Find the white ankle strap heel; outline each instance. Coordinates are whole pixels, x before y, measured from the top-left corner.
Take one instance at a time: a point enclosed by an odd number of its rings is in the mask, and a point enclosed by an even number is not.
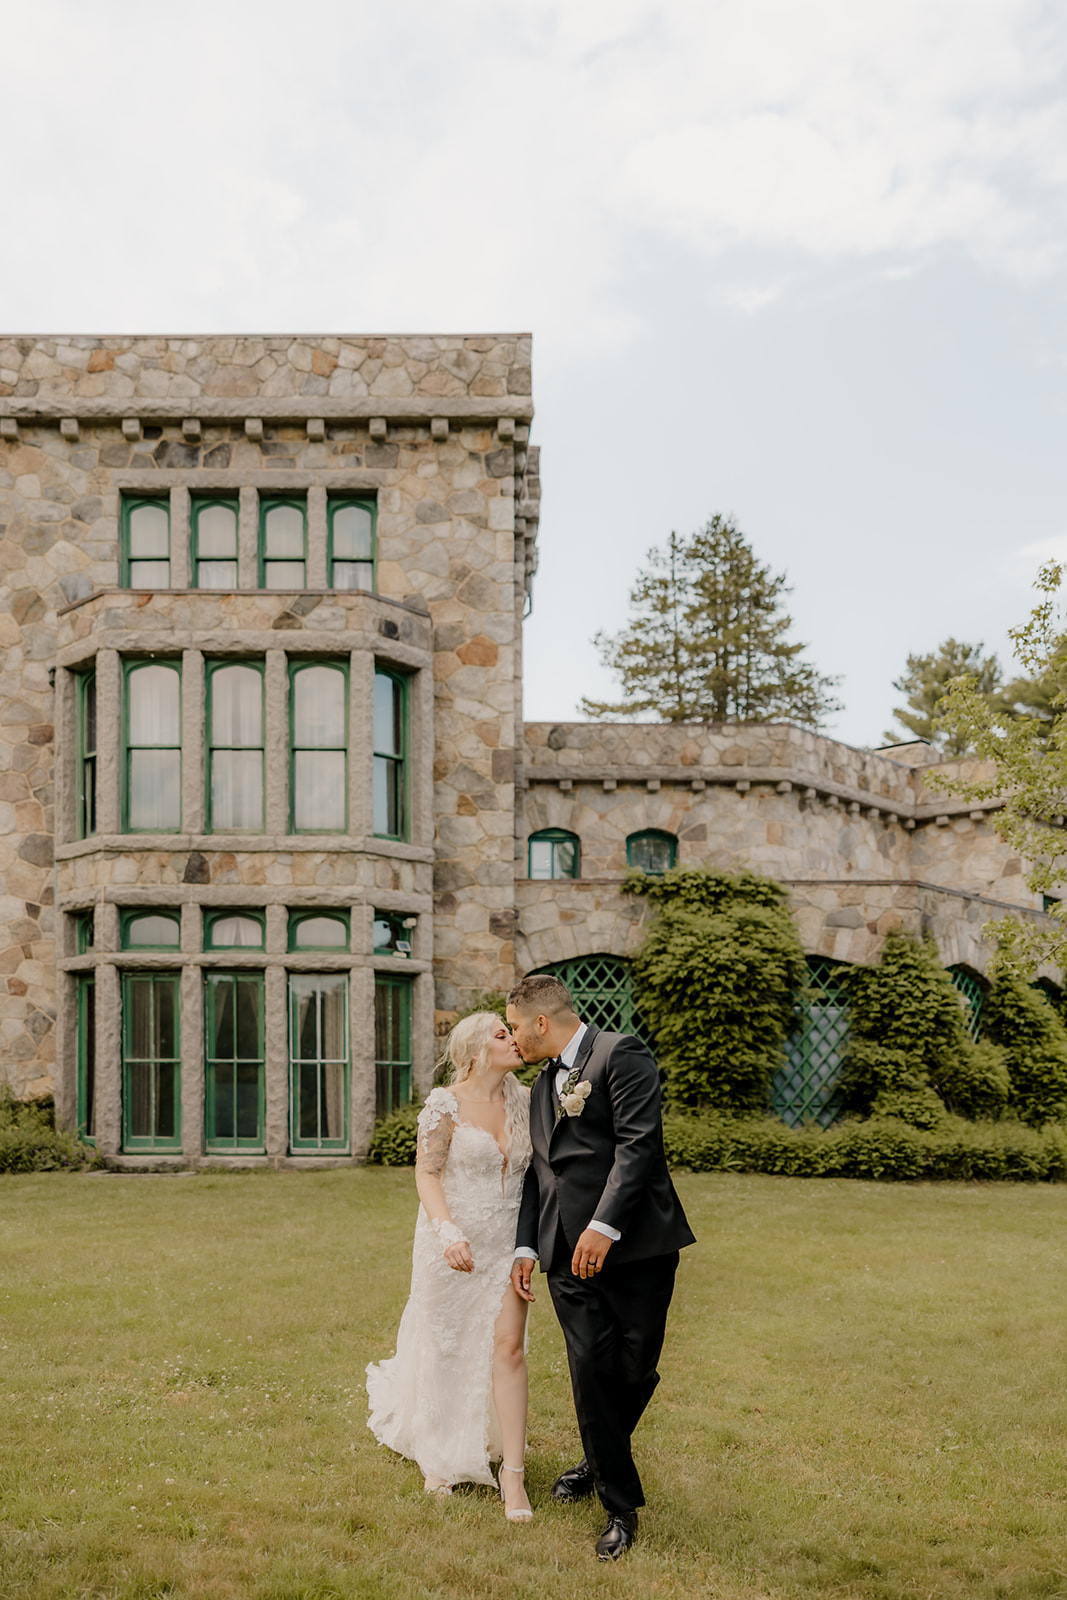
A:
[[[532,1520],[533,1516],[532,1510],[526,1508],[510,1510],[505,1506],[505,1516],[507,1520],[514,1522],[527,1522]],[[524,1467],[514,1467],[501,1463],[500,1472],[506,1471],[524,1475]],[[504,1498],[502,1479],[498,1478],[498,1486],[500,1490],[502,1502]]]

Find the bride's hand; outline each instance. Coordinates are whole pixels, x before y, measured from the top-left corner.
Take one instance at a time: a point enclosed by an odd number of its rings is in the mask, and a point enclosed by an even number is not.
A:
[[[444,1257],[449,1266],[455,1270],[465,1272],[472,1272],[474,1268],[473,1258],[467,1240],[461,1240],[448,1246],[444,1252]]]

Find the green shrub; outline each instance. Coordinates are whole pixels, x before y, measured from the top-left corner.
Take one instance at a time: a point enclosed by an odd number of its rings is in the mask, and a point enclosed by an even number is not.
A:
[[[994,982],[984,1008],[983,1028],[990,1041],[1001,1046],[1011,1084],[1011,1102],[1024,1122],[1035,1126],[1067,1118],[1067,1030],[1045,993],[1011,974],[1003,974]]]
[[[650,900],[659,911],[633,963],[637,1002],[652,1031],[670,1102],[680,1106],[705,1106],[727,1111],[763,1110],[768,1105],[770,1079],[781,1064],[784,1039],[795,1025],[795,996],[806,981],[807,969],[803,951],[781,887],[750,872],[736,875],[702,869],[677,869],[658,878],[631,872],[623,887]]]
[[[1007,1092],[1003,1060],[977,1051],[967,1029],[963,1003],[931,940],[897,933],[888,936],[876,967],[853,967],[842,977],[851,995],[850,1038],[839,1092],[847,1108],[868,1114],[883,1095],[935,1089],[949,1111],[964,1115],[995,1114],[1005,1103]]]
[[[413,1166],[416,1158],[417,1142],[417,1119],[420,1106],[415,1102],[396,1110],[376,1123],[367,1158],[368,1162],[389,1166]]]
[[[50,1097],[22,1102],[16,1099],[9,1085],[0,1085],[0,1173],[22,1173],[46,1171],[81,1171],[101,1168],[106,1164],[96,1151],[71,1133],[56,1129],[53,1103]]]
[[[917,1087],[884,1090],[876,1097],[872,1109],[872,1115],[877,1118],[894,1118],[912,1127],[931,1130],[943,1127],[948,1117],[944,1103],[936,1092],[928,1088]]]
[[[718,1114],[674,1112],[664,1117],[664,1137],[669,1165],[696,1171],[750,1171],[795,1176],[835,1176],[889,1181],[928,1180],[1067,1181],[1067,1128],[1055,1123],[1038,1130],[1010,1121],[976,1123],[948,1115],[939,1129],[916,1129],[894,1116],[845,1121],[825,1131],[816,1127],[790,1128],[771,1118],[730,1118]]]

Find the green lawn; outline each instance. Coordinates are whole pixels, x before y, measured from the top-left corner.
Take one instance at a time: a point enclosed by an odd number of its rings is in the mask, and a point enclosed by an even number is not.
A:
[[[446,1596],[585,1597],[926,1597],[1067,1596],[1067,1350],[1063,1320],[1067,1187],[891,1185],[724,1175],[680,1178],[679,1188],[701,1243],[684,1254],[659,1391],[638,1438],[649,1503],[637,1549],[618,1567],[600,1568],[591,1555],[601,1518],[593,1507],[555,1508],[544,1498],[552,1478],[578,1454],[561,1343],[543,1284],[532,1318],[531,1527],[510,1527],[487,1490],[430,1501],[416,1468],[377,1447],[365,1425],[364,1364],[389,1353],[406,1290],[414,1202],[410,1172],[368,1169],[302,1174],[0,1178],[0,1597],[236,1596],[258,1600]]]

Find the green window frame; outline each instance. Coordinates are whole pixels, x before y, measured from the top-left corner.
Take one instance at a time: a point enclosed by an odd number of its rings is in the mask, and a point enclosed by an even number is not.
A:
[[[408,762],[410,684],[408,675],[378,664],[375,671],[373,715],[373,833],[377,837],[405,840],[408,836]]]
[[[120,948],[125,951],[174,951],[180,949],[180,912],[169,908],[141,907],[120,911]]]
[[[413,987],[411,979],[380,974],[375,979],[374,989],[376,1082],[376,1116],[383,1117],[411,1102],[413,1083],[412,1030],[412,1009]]]
[[[259,501],[259,587],[263,589],[284,590],[303,590],[306,586],[307,558],[307,507],[306,498],[290,497],[266,497]],[[289,511],[299,516],[299,528],[295,516],[285,515]]]
[[[120,504],[120,584],[126,588],[156,590],[170,588],[171,579],[170,520],[169,498],[157,496],[137,497],[123,495]]]
[[[330,588],[343,591],[362,590],[376,593],[376,560],[377,556],[376,517],[377,505],[374,499],[332,496],[327,501],[327,583]]]
[[[210,1151],[264,1151],[265,1145],[265,987],[263,971],[205,972],[205,1147]]]
[[[95,671],[89,671],[78,675],[76,682],[77,772],[77,837],[82,839],[95,835],[97,831],[97,757],[98,735],[97,708],[97,684]]]
[[[289,912],[288,935],[288,948],[291,953],[306,951],[348,953],[350,946],[350,919],[347,911],[312,909]]]
[[[265,946],[265,917],[263,912],[248,910],[242,907],[232,907],[206,912],[204,920],[204,945],[206,950],[229,950],[240,949],[263,950]]]
[[[197,589],[230,592],[238,590],[238,499],[231,497],[206,497],[192,497],[191,506],[191,562],[193,586]]]
[[[122,817],[124,832],[176,833],[181,831],[181,780],[182,758],[181,733],[181,664],[170,660],[123,661],[123,794]]]
[[[678,842],[676,835],[660,829],[648,829],[629,835],[626,842],[627,864],[650,875],[661,875],[676,866]]]
[[[206,726],[205,801],[208,832],[254,833],[264,831],[265,781],[265,677],[263,660],[222,659],[208,662],[206,678]]]
[[[294,1153],[345,1152],[349,1147],[348,1120],[349,1078],[348,977],[346,973],[291,974],[289,981],[290,1011],[290,1080],[291,1102],[290,1148]]]
[[[91,1146],[96,1143],[96,1053],[95,974],[78,974],[75,983],[77,1109],[77,1131],[80,1138]]]
[[[75,914],[73,918],[74,926],[74,953],[79,956],[91,952],[95,946],[95,911],[91,909],[86,911]]]
[[[350,720],[349,663],[330,659],[291,661],[289,667],[290,689],[290,832],[295,833],[346,833],[349,812],[348,761]]]
[[[180,979],[178,972],[125,972],[122,981],[122,1142],[124,1151],[181,1150]]]
[[[373,954],[398,957],[410,959],[412,954],[412,936],[417,920],[414,916],[375,911],[373,926]]]
[[[547,880],[576,879],[580,876],[581,850],[579,837],[570,831],[558,828],[538,830],[528,837],[528,875],[530,879]]]

